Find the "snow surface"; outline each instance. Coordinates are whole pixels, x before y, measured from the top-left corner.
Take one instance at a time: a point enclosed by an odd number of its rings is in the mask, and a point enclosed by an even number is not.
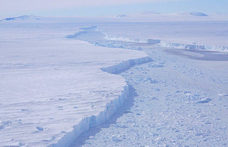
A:
[[[210,16],[202,18],[198,16],[188,16],[189,22],[182,22],[184,17],[178,15],[143,14],[134,17],[130,16],[121,18],[45,18],[20,20],[4,21],[0,23],[0,85],[1,89],[0,98],[0,144],[6,146],[121,146],[227,146],[227,97],[228,93],[227,68],[227,53],[217,51],[225,50],[227,46],[227,21],[214,21],[222,18],[215,19]],[[177,51],[169,47],[180,48]],[[132,66],[140,63],[147,63],[142,65]],[[217,50],[213,52],[204,49]]]
[[[124,101],[127,97],[128,93],[128,87],[124,79],[120,76],[107,73],[108,72],[112,73],[119,72],[135,64],[139,64],[150,60],[144,52],[97,47],[85,42],[67,39],[65,39],[65,35],[60,36],[68,32],[52,24],[52,28],[48,28],[48,32],[46,32],[47,26],[38,24],[28,24],[26,25],[12,24],[2,28],[0,48],[0,85],[1,89],[0,96],[0,142],[1,146],[67,146],[84,131],[103,122],[109,118]]]

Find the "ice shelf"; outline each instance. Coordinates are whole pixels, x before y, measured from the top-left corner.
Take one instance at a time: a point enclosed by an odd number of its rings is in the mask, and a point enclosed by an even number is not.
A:
[[[126,86],[124,86],[122,93],[113,100],[111,102],[107,103],[104,111],[100,112],[100,114],[96,116],[94,115],[82,119],[78,124],[73,127],[73,131],[68,133],[56,143],[49,145],[49,147],[59,147],[68,146],[81,134],[85,131],[87,131],[89,128],[97,126],[109,119],[109,117],[113,115],[117,110],[124,102],[128,97],[129,93],[129,89],[128,85]],[[119,73],[135,65],[140,64],[146,63],[151,61],[151,58],[147,57],[141,57],[143,58],[132,59],[125,61],[122,62],[118,64],[104,68],[102,68],[102,70],[111,74],[114,74]]]
[[[140,51],[126,50],[115,48],[100,47],[81,41],[71,39],[61,38],[55,28],[48,31],[42,31],[43,27],[37,24],[37,29],[33,29],[33,26],[21,24],[22,29],[18,29],[18,23],[6,29],[1,29],[3,33],[0,37],[2,41],[0,45],[0,78],[1,80],[0,85],[1,89],[0,96],[0,145],[5,146],[20,146],[24,147],[31,146],[68,146],[83,132],[106,121],[112,114],[116,112],[117,108],[122,105],[128,94],[128,85],[121,76],[112,74],[113,73],[118,73],[134,65],[150,61],[147,54]],[[14,33],[13,29],[19,32],[28,32],[26,33]],[[53,26],[59,28],[58,24]],[[62,34],[64,37],[67,31]],[[7,27],[2,24],[2,28]]]

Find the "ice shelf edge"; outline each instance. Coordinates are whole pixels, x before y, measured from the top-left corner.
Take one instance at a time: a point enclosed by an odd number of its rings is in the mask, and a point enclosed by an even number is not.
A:
[[[117,97],[113,100],[106,104],[106,108],[104,111],[100,112],[98,116],[95,116],[93,115],[89,117],[83,118],[78,124],[73,127],[73,131],[71,132],[69,132],[56,143],[51,143],[53,144],[48,145],[48,147],[61,147],[65,146],[66,147],[71,145],[81,134],[89,129],[89,128],[97,126],[101,124],[110,118],[125,101],[128,98],[129,94],[129,87],[128,85],[123,87],[124,91],[123,89],[122,94]],[[152,61],[152,59],[147,56],[148,57],[144,57],[135,59],[131,59],[109,67],[103,68],[101,70],[109,73],[114,74],[120,73],[126,70],[135,65],[140,64],[146,63]]]

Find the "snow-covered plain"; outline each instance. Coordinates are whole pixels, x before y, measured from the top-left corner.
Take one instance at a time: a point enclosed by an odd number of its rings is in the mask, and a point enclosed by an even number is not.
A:
[[[0,97],[0,145],[5,146],[70,146],[118,146],[227,146],[227,104],[228,85],[227,76],[228,72],[227,53],[223,52],[209,52],[205,50],[196,50],[192,48],[181,49],[176,44],[183,46],[196,45],[210,46],[212,50],[223,51],[227,48],[227,21],[198,21],[200,16],[196,16],[195,20],[190,22],[171,21],[167,18],[167,22],[142,22],[136,17],[135,22],[130,22],[132,17],[110,19],[78,19],[40,18],[33,15],[31,19],[21,20],[5,21],[0,22],[0,58],[0,86],[1,90]],[[178,50],[171,49],[170,46],[179,48]],[[142,63],[147,63],[142,65],[131,66]],[[84,135],[79,135],[89,129]],[[115,111],[116,113],[108,120]],[[108,121],[101,125],[103,121]],[[120,74],[116,75],[110,73]]]

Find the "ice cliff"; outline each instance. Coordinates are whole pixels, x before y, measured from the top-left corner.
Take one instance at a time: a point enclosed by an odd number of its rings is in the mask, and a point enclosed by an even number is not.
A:
[[[138,43],[146,43],[151,45],[155,44],[159,44],[161,46],[169,48],[186,49],[198,49],[203,50],[220,51],[228,51],[228,47],[226,46],[207,45],[205,45],[191,44],[175,43],[171,43],[165,42],[161,40],[157,39],[136,39],[126,38],[118,36],[111,36],[106,34],[105,38],[106,40],[117,41],[127,42]],[[117,47],[124,48],[128,48],[126,47],[121,47],[121,45],[120,45]],[[114,45],[116,44],[112,44],[112,47],[116,46]]]
[[[224,46],[218,46],[204,45],[190,44],[192,45],[188,44],[174,43],[170,43],[162,42],[159,44],[164,47],[174,48],[183,49],[197,49],[206,50],[221,51],[228,51],[228,47]]]
[[[84,118],[77,124],[73,127],[73,131],[68,133],[56,143],[49,145],[49,147],[59,147],[68,146],[80,135],[84,132],[88,130],[89,128],[97,126],[109,119],[117,110],[124,102],[128,97],[129,93],[129,88],[128,86],[124,86],[123,89],[122,93],[113,100],[106,104],[106,106],[104,110],[98,115],[97,116],[93,115],[89,117]],[[135,65],[140,64],[141,64],[152,61],[152,59],[148,57],[144,57],[136,59],[131,59],[112,66],[107,67],[100,69],[111,74],[116,74],[121,72]]]

